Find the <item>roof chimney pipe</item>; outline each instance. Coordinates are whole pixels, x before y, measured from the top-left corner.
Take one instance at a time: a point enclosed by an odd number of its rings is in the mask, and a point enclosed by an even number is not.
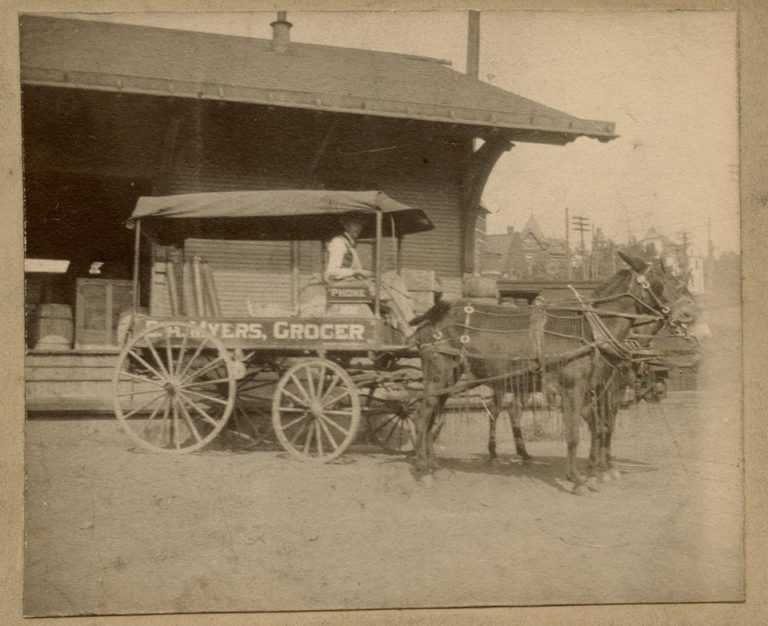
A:
[[[277,20],[270,24],[273,30],[272,45],[272,49],[277,52],[285,52],[288,48],[290,41],[290,31],[292,24],[285,19],[287,15],[285,11],[278,11],[277,16]]]
[[[466,75],[477,80],[479,79],[479,65],[480,43],[480,11],[469,11],[468,22],[467,57],[466,70]]]

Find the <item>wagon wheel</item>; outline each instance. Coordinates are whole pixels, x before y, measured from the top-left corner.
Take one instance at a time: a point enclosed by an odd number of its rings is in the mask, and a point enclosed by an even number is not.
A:
[[[403,401],[380,396],[376,394],[377,389],[371,389],[366,400],[364,410],[367,417],[367,430],[370,441],[388,452],[399,453],[409,453],[415,449],[415,423],[410,416],[409,404]]]
[[[152,451],[178,454],[198,450],[213,440],[225,425],[234,405],[236,386],[236,367],[221,342],[209,333],[185,322],[162,322],[145,330],[128,340],[119,357],[113,382],[115,392],[114,405],[116,415],[126,433],[139,445]]]
[[[322,358],[297,363],[288,369],[279,380],[273,399],[272,410],[272,423],[274,431],[282,447],[292,455],[302,460],[318,462],[327,462],[339,456],[354,441],[359,428],[361,411],[358,390],[349,375],[337,364]]]

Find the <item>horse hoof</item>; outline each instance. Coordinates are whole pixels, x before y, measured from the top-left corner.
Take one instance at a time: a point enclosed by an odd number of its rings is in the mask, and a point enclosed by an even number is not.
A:
[[[580,484],[575,484],[573,488],[573,494],[575,495],[582,496],[587,494],[588,490],[585,484],[583,483],[578,483]]]
[[[613,468],[615,469],[610,470],[609,474],[613,480],[617,480],[621,478],[621,471],[617,469]]]
[[[528,465],[528,464],[532,464],[534,460],[532,456],[525,454],[527,455],[521,455],[520,454],[522,463]]]
[[[489,457],[488,460],[488,464],[492,466],[496,466],[500,465],[500,462],[498,458],[498,457],[493,456],[495,457]]]
[[[587,480],[586,485],[589,491],[595,492],[599,492],[600,488],[597,482],[594,478],[591,478]]]

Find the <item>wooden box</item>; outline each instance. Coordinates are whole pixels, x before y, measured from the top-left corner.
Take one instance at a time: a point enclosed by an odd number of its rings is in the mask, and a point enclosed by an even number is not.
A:
[[[75,322],[75,348],[101,348],[118,346],[117,329],[120,312],[132,306],[132,281],[126,280],[91,278],[77,278]]]

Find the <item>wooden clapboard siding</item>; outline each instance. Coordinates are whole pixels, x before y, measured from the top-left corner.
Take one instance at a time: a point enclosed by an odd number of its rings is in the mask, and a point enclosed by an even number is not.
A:
[[[291,265],[291,249],[290,242],[276,241],[241,241],[188,239],[185,243],[185,257],[189,259],[197,255],[211,266],[223,316],[242,316],[249,314],[249,302],[255,305],[268,304],[290,310],[292,306]]]

